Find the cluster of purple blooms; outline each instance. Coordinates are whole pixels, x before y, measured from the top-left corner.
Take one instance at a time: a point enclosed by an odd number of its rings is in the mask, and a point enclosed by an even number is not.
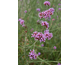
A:
[[[60,6],[62,4],[57,4]]]
[[[33,59],[37,59],[38,54],[35,53],[34,48],[32,51],[30,50],[29,56],[31,60]],[[39,54],[40,54],[40,53],[39,52]]]
[[[42,26],[46,26],[47,30],[49,27],[49,23],[45,22],[47,21],[42,21],[41,24]]]
[[[50,31],[49,30],[45,30],[44,33],[44,34],[41,32],[36,32],[38,31],[33,32],[32,36],[30,36],[35,38],[35,40],[39,40],[41,42],[45,42],[46,39],[50,40],[53,36],[53,34],[48,32]]]
[[[59,62],[57,65],[61,65]]]
[[[60,10],[61,10],[61,8],[57,8]]]
[[[56,49],[56,46],[52,47],[55,49]]]
[[[27,13],[27,10],[23,11],[26,13]]]
[[[40,12],[40,8],[35,9],[39,12]]]
[[[25,25],[24,23],[25,21],[21,19],[17,20],[19,21],[23,28]]]
[[[45,5],[47,6],[48,5],[49,7],[50,3],[49,1],[45,1],[44,4]]]
[[[54,12],[54,8],[51,8],[47,10],[39,13],[40,20],[42,18],[48,19],[46,18],[51,18],[51,14],[52,16]]]

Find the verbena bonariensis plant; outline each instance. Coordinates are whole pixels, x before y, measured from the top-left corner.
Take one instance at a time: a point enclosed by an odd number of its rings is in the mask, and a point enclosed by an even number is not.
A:
[[[49,20],[50,22],[51,16],[52,15],[53,15],[55,10],[53,9],[55,8],[50,8],[47,10],[40,12],[40,8],[35,9],[39,12],[38,17],[39,15],[40,20],[37,20],[37,23],[40,23],[44,30],[44,34],[42,31],[37,31],[37,30],[32,33],[34,34],[31,34],[31,38],[34,38],[35,42],[28,48],[31,48],[32,46],[33,49],[32,50],[30,49],[30,51],[28,55],[31,60],[35,60],[39,59],[41,61],[39,62],[44,62],[49,65],[51,65],[47,62],[57,62],[58,64],[56,65],[62,65],[58,62],[60,61],[47,61],[40,58],[39,55],[43,54],[40,52],[37,53],[38,50],[36,50],[35,45],[39,40],[40,42],[42,47],[44,47],[44,46],[43,42],[47,42],[46,41],[51,39],[53,36],[54,35],[50,32],[49,28],[50,29],[49,25],[50,26],[48,22]],[[19,19],[20,25],[22,25],[22,27],[25,27],[24,20],[23,19]],[[49,1],[45,1],[43,4],[47,6],[45,7],[50,6],[50,2]],[[44,18],[46,20],[48,21],[44,21],[40,19]],[[52,48],[56,50],[57,47],[55,46]],[[26,13],[27,13],[27,10],[23,11]],[[34,29],[31,29],[31,33],[33,30]],[[54,21],[54,19],[51,20]],[[24,52],[26,53],[25,50]],[[60,8],[59,9],[60,11]],[[27,39],[27,38],[26,37],[26,39]],[[25,42],[26,42],[26,41],[25,40]],[[31,62],[31,61],[30,60],[30,62]]]

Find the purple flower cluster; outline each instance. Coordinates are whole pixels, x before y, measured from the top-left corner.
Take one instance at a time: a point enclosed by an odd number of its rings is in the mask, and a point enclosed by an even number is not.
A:
[[[45,44],[41,44],[42,48],[44,45]]]
[[[62,4],[57,4],[60,6]]]
[[[27,10],[23,11],[26,13],[27,13]]]
[[[41,43],[43,41],[44,43],[46,39],[45,38],[44,34],[41,32],[34,31],[36,32],[33,32],[32,36],[30,36],[35,38],[35,40],[39,40]]]
[[[52,47],[55,49],[56,49],[56,46]]]
[[[37,59],[38,54],[35,53],[34,48],[32,51],[30,50],[29,56],[31,60],[33,59]]]
[[[51,8],[47,10],[39,13],[40,20],[42,18],[48,19],[46,18],[51,18],[51,15],[53,15],[54,9],[55,8]]]
[[[57,65],[61,65],[59,62]]]
[[[35,9],[39,12],[40,12],[40,8]]]
[[[49,1],[45,1],[44,4],[44,5],[48,5],[49,7],[50,3]]]
[[[58,8],[58,10],[61,10],[61,8]]]
[[[38,51],[38,55],[41,55],[40,51],[39,53]]]
[[[25,20],[20,19],[18,20],[22,26],[23,28],[25,26],[24,21]]]
[[[47,30],[49,27],[49,23],[45,22],[47,21],[42,21],[41,24],[42,26],[46,26]]]
[[[44,33],[44,34],[41,32],[36,32],[38,31],[33,32],[32,36],[30,36],[35,38],[35,40],[39,40],[41,42],[45,42],[46,39],[50,40],[53,36],[53,34],[48,32],[50,31],[49,30],[45,30]]]
[[[50,40],[53,36],[53,34],[48,32],[50,31],[49,30],[45,30],[44,33],[46,39]]]

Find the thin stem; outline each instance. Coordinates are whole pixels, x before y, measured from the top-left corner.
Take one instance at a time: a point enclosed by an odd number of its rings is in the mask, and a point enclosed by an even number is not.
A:
[[[42,61],[28,61],[29,63],[34,62],[45,62],[44,60]],[[45,61],[47,62],[54,62],[57,63],[62,61],[47,61]]]
[[[40,62],[44,62],[49,65],[50,65],[48,62],[38,57],[36,57],[40,60],[42,61]]]
[[[33,49],[34,47],[35,49],[35,44],[37,41],[37,40],[33,43],[34,45]]]
[[[26,49],[27,37],[27,33],[25,39],[24,50],[24,54],[26,58]]]

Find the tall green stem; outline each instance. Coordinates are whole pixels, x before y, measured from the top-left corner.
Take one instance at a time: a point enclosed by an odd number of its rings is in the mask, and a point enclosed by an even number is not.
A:
[[[40,62],[44,62],[49,65],[51,65],[49,63],[42,59],[38,57],[36,57],[40,60],[42,61]]]
[[[37,39],[34,43],[34,45],[33,50],[35,48],[35,44],[37,41]]]

